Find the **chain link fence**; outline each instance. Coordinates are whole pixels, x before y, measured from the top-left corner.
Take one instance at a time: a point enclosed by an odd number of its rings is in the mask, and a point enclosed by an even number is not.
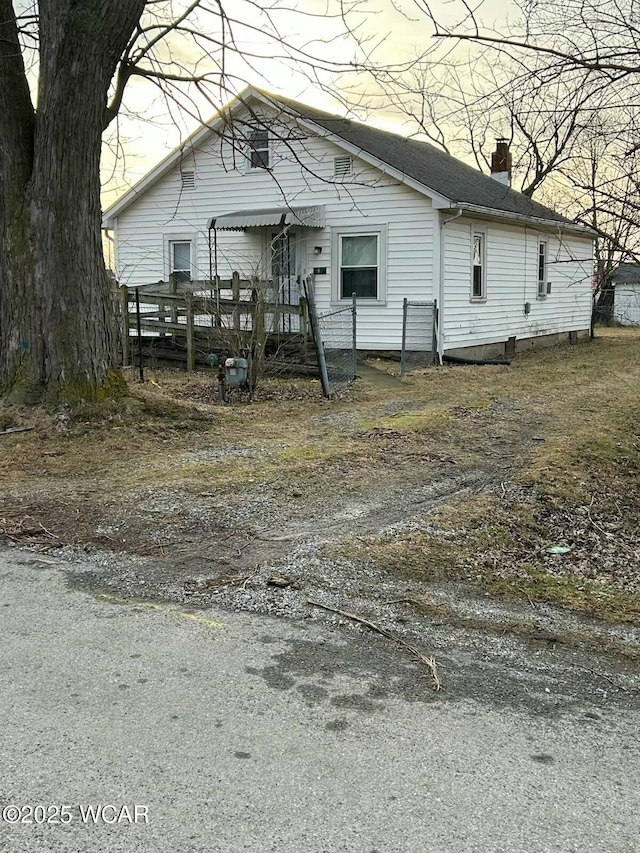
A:
[[[437,348],[436,330],[437,326],[437,301],[410,301],[405,298],[403,302],[403,321],[401,359],[401,376],[411,370],[420,369],[433,364],[436,360]]]
[[[331,311],[318,314],[316,309],[313,290],[313,279],[309,278],[305,283],[305,288],[308,302],[309,318],[314,340],[320,370],[323,393],[329,398],[355,380],[357,370],[356,323],[357,315],[355,293],[350,305]]]
[[[323,347],[330,395],[343,388],[355,379],[356,373],[356,328],[355,323],[356,311],[355,304],[347,307],[318,315],[318,325],[320,338]]]

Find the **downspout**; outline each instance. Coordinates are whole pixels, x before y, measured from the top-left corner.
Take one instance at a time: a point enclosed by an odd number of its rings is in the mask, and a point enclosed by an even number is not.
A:
[[[438,211],[439,215],[440,232],[439,236],[440,242],[439,288],[438,299],[438,321],[437,336],[438,356],[439,364],[443,365],[444,347],[444,279],[445,255],[444,226],[462,217],[463,213],[462,208],[458,208],[456,214],[446,219],[443,218],[441,211]]]

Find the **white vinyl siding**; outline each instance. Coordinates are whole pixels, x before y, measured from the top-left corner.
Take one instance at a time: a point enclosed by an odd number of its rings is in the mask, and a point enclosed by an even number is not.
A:
[[[496,223],[482,223],[462,218],[444,225],[444,267],[445,293],[443,309],[445,350],[506,341],[508,337],[525,338],[569,331],[589,330],[591,313],[592,241],[572,235],[547,234],[543,236],[535,229]],[[469,272],[472,262],[472,233],[480,223],[486,234],[486,301],[479,304],[469,301]],[[540,238],[547,242],[547,274],[552,286],[550,298],[538,300],[538,255]],[[525,303],[529,303],[530,312],[525,314]]]
[[[635,284],[616,284],[614,291],[614,319],[623,325],[634,326],[640,326],[640,283]]]
[[[163,262],[163,239],[184,239],[190,228],[194,238],[193,279],[208,279],[210,269],[208,224],[212,217],[240,209],[324,205],[326,224],[324,229],[305,229],[307,252],[304,274],[311,275],[315,267],[327,272],[315,275],[315,293],[318,312],[330,311],[338,293],[332,291],[333,266],[332,235],[334,228],[343,233],[355,228],[361,233],[385,230],[386,272],[381,284],[386,286],[386,306],[361,300],[358,306],[358,344],[359,348],[399,350],[401,340],[403,297],[417,301],[434,299],[433,278],[434,211],[428,198],[353,157],[352,176],[334,179],[335,158],[344,155],[344,150],[326,140],[312,136],[300,141],[280,142],[273,138],[270,145],[270,160],[277,182],[266,169],[248,169],[229,144],[213,138],[193,154],[198,178],[194,190],[180,194],[180,185],[169,175],[148,190],[117,219],[118,260],[116,273],[121,282],[130,286],[153,283],[169,275]],[[247,275],[270,275],[270,262],[263,233],[254,229],[243,232],[218,231],[218,273],[225,278],[235,270]]]
[[[386,232],[378,247],[387,254],[381,262],[378,301],[358,300],[358,345],[360,349],[400,350],[403,300],[428,301],[438,297],[439,271],[434,269],[434,245],[439,246],[438,220],[430,199],[353,156],[351,175],[335,179],[336,159],[345,156],[344,148],[306,132],[301,140],[299,131],[285,143],[274,133],[269,145],[269,168],[248,168],[244,151],[213,135],[190,155],[198,178],[192,191],[182,192],[178,166],[145,192],[117,218],[115,232],[118,280],[132,287],[168,278],[168,242],[192,240],[192,278],[204,281],[213,271],[213,253],[209,251],[208,225],[212,218],[235,210],[316,206],[324,206],[326,227],[306,230],[300,271],[305,275],[315,274],[315,294],[318,312],[329,311],[339,298],[335,234]],[[442,263],[445,292],[443,309],[445,349],[563,331],[589,329],[591,305],[592,241],[573,236],[558,238],[557,232],[544,234],[535,229],[462,218],[445,224]],[[236,270],[243,275],[269,276],[271,260],[266,233],[252,229],[242,232],[217,231],[218,274],[225,278]],[[470,302],[473,228],[485,233],[485,302]],[[548,276],[553,288],[548,299],[537,300],[537,257],[540,238],[548,243]],[[532,304],[530,314],[524,315],[524,302]]]

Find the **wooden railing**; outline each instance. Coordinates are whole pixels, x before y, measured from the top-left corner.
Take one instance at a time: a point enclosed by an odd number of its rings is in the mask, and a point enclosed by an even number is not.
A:
[[[119,295],[123,364],[129,364],[131,355],[130,329],[134,328],[140,336],[144,330],[157,336],[178,335],[186,337],[187,370],[194,370],[196,338],[202,337],[219,342],[233,338],[235,344],[263,346],[268,334],[280,333],[276,329],[272,333],[266,329],[266,317],[272,317],[274,325],[278,325],[281,318],[286,315],[297,317],[298,333],[307,338],[309,330],[306,300],[302,297],[297,305],[278,302],[272,283],[255,279],[243,279],[235,272],[230,279],[180,282],[175,280],[140,286],[136,288],[119,287]],[[231,318],[231,323],[225,323],[224,318]]]

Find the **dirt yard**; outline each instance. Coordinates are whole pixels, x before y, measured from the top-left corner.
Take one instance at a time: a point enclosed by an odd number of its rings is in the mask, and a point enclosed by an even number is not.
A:
[[[87,558],[96,569],[77,581],[107,595],[185,602],[195,606],[213,601],[235,609],[294,616],[306,616],[310,597],[400,625],[414,626],[422,619],[567,642],[590,640],[604,648],[640,650],[640,479],[640,333],[625,330],[601,331],[595,341],[518,356],[509,367],[441,367],[380,385],[361,379],[341,400],[325,401],[316,381],[265,381],[252,405],[239,397],[226,407],[217,404],[213,373],[152,372],[145,386],[130,381],[130,396],[117,404],[51,416],[0,409],[0,431],[25,425],[33,430],[0,434],[0,544]],[[395,365],[375,363],[392,374]]]

